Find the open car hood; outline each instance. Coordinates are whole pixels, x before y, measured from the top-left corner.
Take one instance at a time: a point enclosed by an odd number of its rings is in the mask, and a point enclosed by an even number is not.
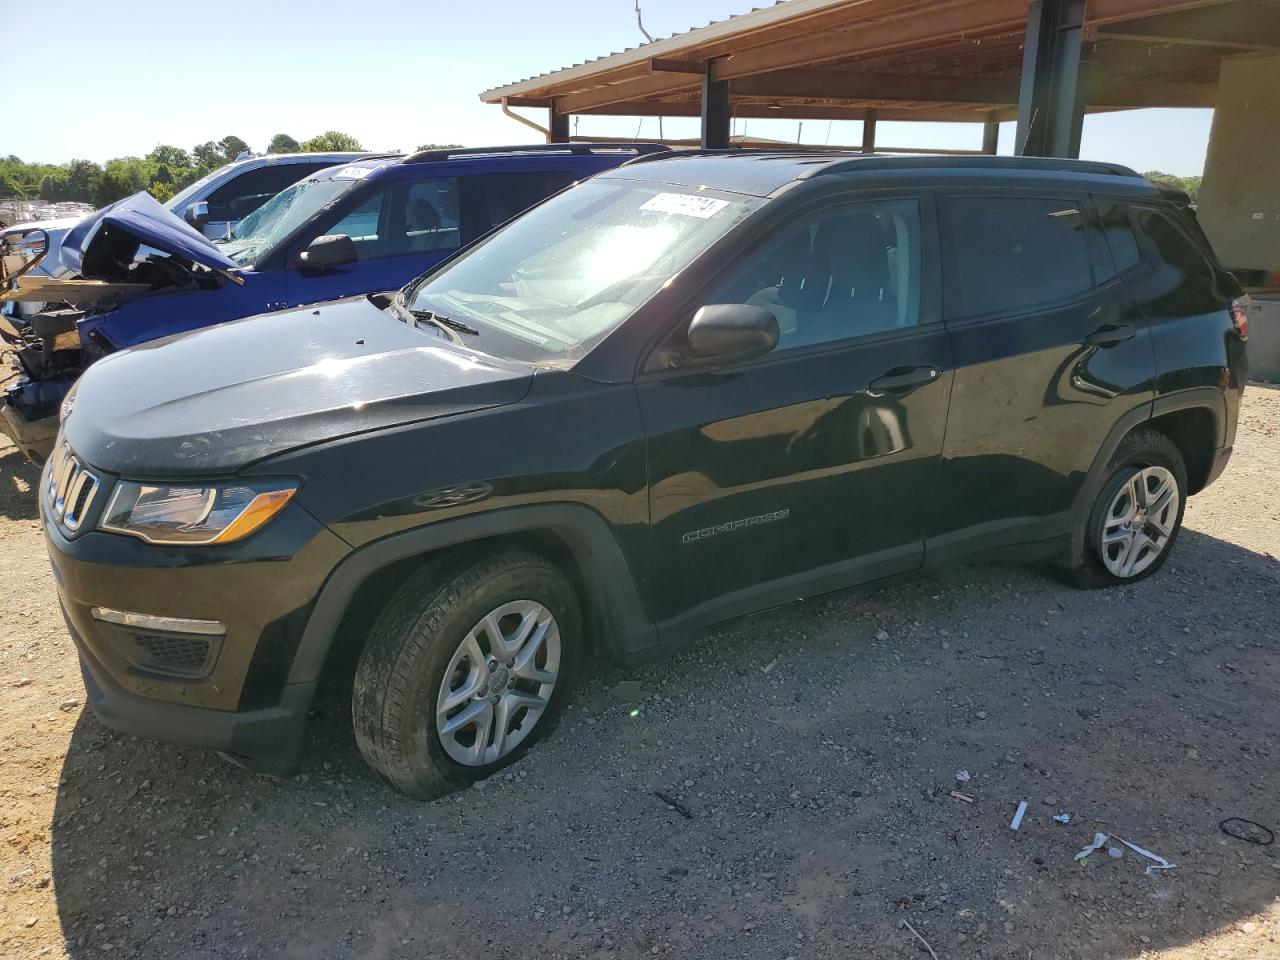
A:
[[[91,279],[111,280],[119,278],[103,275],[99,266],[104,255],[117,262],[130,262],[140,246],[144,245],[213,270],[238,270],[241,266],[223,254],[208,238],[165,208],[146,192],[141,192],[109,205],[83,219],[67,233],[62,245],[62,260],[69,269]],[[122,250],[121,243],[132,244],[132,251]]]

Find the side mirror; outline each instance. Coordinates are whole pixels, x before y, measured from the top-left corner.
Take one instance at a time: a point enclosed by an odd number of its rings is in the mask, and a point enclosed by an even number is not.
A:
[[[741,362],[768,353],[776,347],[780,336],[778,323],[774,314],[766,308],[744,304],[713,304],[701,307],[694,315],[688,331],[689,347],[680,365],[689,366],[711,366]]]
[[[320,236],[314,239],[300,255],[300,266],[305,269],[322,271],[358,261],[359,254],[355,244],[350,236],[344,234]]]
[[[205,201],[198,201],[187,206],[184,211],[184,219],[191,225],[198,229],[202,228],[209,220],[210,216],[208,203]]]

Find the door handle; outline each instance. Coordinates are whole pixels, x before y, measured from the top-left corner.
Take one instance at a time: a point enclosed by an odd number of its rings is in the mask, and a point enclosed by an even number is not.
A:
[[[868,385],[866,393],[873,397],[882,396],[886,393],[905,393],[935,381],[941,374],[940,368],[930,366],[922,366],[903,371],[899,369],[895,372],[890,372],[871,381]]]
[[[1130,324],[1105,324],[1088,335],[1085,339],[1085,344],[1092,346],[1104,347],[1111,346],[1129,340],[1137,334],[1134,326]]]

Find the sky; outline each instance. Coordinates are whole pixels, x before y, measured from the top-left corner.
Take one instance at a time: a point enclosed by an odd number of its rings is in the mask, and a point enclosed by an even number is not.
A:
[[[369,150],[409,149],[426,142],[483,145],[528,142],[537,134],[477,100],[480,91],[636,45],[642,38],[635,21],[634,0],[358,0],[227,0],[213,5],[184,0],[61,0],[52,7],[23,0],[0,0],[5,49],[46,65],[23,75],[33,86],[6,85],[6,121],[0,128],[0,154],[57,164],[77,157],[101,162],[116,156],[145,154],[161,143],[184,147],[234,134],[260,152],[274,134],[283,132],[301,140],[330,128],[354,134]],[[1182,175],[1198,175],[1203,168],[1212,110],[1147,110],[1086,117],[1081,156]],[[642,0],[645,27],[659,38],[751,9],[768,0]],[[877,142],[890,147],[979,148],[982,132],[977,124],[881,123]],[[750,135],[805,143],[861,144],[859,122],[752,120],[747,125]],[[575,131],[579,136],[658,136],[657,119],[581,117]],[[664,122],[667,137],[697,137],[697,120],[677,117]],[[1011,152],[1013,124],[1003,124],[1000,152]],[[545,110],[523,112],[545,125]]]

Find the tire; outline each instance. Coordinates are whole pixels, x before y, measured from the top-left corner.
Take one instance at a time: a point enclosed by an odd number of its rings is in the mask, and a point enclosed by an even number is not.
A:
[[[356,741],[366,761],[398,791],[416,799],[433,799],[487,777],[515,761],[554,726],[567,701],[581,662],[581,620],[578,600],[570,583],[556,566],[531,552],[507,552],[432,561],[409,577],[378,616],[357,665],[351,700]],[[510,670],[494,656],[515,649],[514,640],[530,621],[534,620],[521,654],[536,646],[533,659]],[[440,731],[468,710],[478,718],[449,736]],[[446,717],[440,712],[448,697],[464,697]],[[507,647],[497,645],[490,624],[495,624]],[[511,733],[498,742],[495,734],[501,725]],[[477,653],[496,666],[480,668]],[[540,709],[527,706],[539,698],[546,706]],[[489,726],[484,727],[485,704],[489,705]],[[559,650],[556,664],[550,660],[553,648]],[[548,692],[544,677],[555,675]],[[472,755],[463,763],[458,757],[469,750]],[[450,690],[443,688],[448,669]]]
[[[1188,492],[1184,461],[1178,447],[1167,436],[1151,429],[1132,430],[1121,442],[1107,466],[1103,483],[1083,520],[1085,526],[1078,539],[1082,547],[1067,568],[1070,582],[1084,590],[1141,582],[1159,571],[1172,552],[1182,525]],[[1171,483],[1178,503],[1160,508],[1166,483]],[[1147,496],[1148,503],[1138,503],[1132,521],[1123,520],[1129,514],[1126,505],[1135,501]],[[1124,572],[1129,558],[1134,562],[1128,572]],[[1144,523],[1148,508],[1153,518]],[[1138,534],[1135,539],[1125,540],[1126,535]],[[1130,545],[1137,548],[1130,554]]]

